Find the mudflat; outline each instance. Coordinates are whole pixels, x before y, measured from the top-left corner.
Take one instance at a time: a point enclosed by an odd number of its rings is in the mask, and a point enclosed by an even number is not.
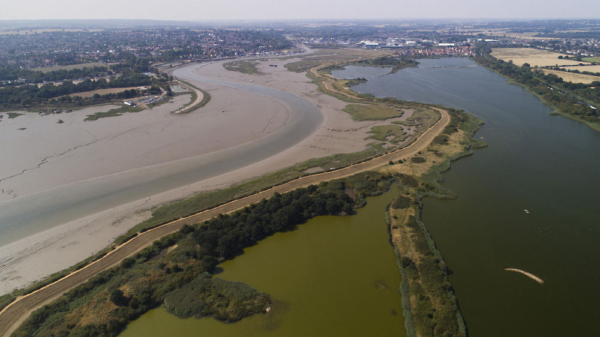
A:
[[[290,72],[282,66],[295,59],[260,62],[257,66],[262,75],[250,75],[228,71],[218,61],[180,70],[193,78],[185,79],[212,94],[211,102],[204,107],[189,114],[178,115],[170,113],[189,101],[189,95],[175,97],[173,101],[150,110],[84,123],[85,116],[99,110],[92,108],[68,114],[42,116],[26,114],[13,119],[4,119],[0,128],[0,149],[5,156],[0,172],[0,188],[4,188],[0,205],[0,238],[0,295],[72,265],[102,249],[137,223],[148,218],[152,207],[208,190],[223,188],[312,158],[364,150],[371,140],[366,140],[371,127],[388,123],[384,121],[354,121],[343,109],[347,103],[320,93],[304,74]],[[296,112],[294,103],[313,111],[303,119]],[[281,98],[274,98],[260,92],[263,88],[281,91]],[[243,84],[254,87],[241,89],[225,83],[209,82],[214,81]]]

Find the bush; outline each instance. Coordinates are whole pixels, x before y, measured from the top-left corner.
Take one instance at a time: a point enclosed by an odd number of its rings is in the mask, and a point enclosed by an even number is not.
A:
[[[401,175],[400,180],[401,184],[408,187],[414,188],[418,187],[419,183],[418,180],[411,176],[407,175]]]
[[[416,163],[425,163],[426,161],[426,159],[422,157],[412,157],[411,160],[411,162]]]
[[[115,305],[120,306],[124,306],[128,304],[128,300],[120,289],[115,289],[111,291],[110,296],[110,301],[114,303]]]
[[[264,312],[271,302],[269,296],[259,292],[245,283],[224,280],[219,278],[211,278],[206,274],[202,274],[188,284],[179,289],[177,289],[166,295],[164,303],[169,312],[181,318],[212,316],[219,320],[229,322],[240,320],[244,317],[260,312]]]

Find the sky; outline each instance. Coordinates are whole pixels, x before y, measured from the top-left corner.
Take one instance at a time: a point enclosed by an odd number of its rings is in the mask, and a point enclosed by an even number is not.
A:
[[[554,18],[600,18],[600,1],[596,0],[467,0],[284,0],[131,0],[40,0],[15,1],[3,0],[0,4],[0,20],[57,19],[143,19],[196,21],[233,20],[292,20],[315,19],[375,19],[470,18],[531,19]]]

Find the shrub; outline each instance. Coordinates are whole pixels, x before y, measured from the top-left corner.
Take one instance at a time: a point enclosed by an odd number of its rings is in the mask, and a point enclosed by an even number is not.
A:
[[[115,305],[119,306],[123,306],[127,305],[128,301],[128,300],[120,289],[115,289],[111,291],[110,296],[110,301],[114,303]]]

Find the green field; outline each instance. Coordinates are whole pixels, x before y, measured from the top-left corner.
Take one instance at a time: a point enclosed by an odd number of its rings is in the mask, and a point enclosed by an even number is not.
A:
[[[254,75],[262,74],[256,67],[256,65],[260,64],[258,62],[248,61],[236,61],[232,62],[224,63],[223,66],[226,70],[231,71],[235,71],[246,74],[256,74]]]
[[[596,63],[600,63],[600,57],[597,57],[593,58],[582,58],[582,61]]]
[[[402,126],[398,125],[384,125],[382,126],[376,126],[371,129],[373,130],[368,132],[372,134],[369,138],[384,142],[389,140],[393,144],[397,144],[407,139],[408,135]]]
[[[85,68],[102,67],[106,67],[106,64],[98,62],[94,62],[92,63],[88,63],[72,65],[62,66],[47,67],[37,68],[33,68],[29,70],[36,71],[41,71],[45,73],[53,71],[62,70],[82,69]]]
[[[387,104],[349,104],[342,110],[348,113],[352,116],[354,120],[360,121],[369,120],[385,120],[391,118],[400,117],[404,114],[404,110],[396,106],[391,105]]]

